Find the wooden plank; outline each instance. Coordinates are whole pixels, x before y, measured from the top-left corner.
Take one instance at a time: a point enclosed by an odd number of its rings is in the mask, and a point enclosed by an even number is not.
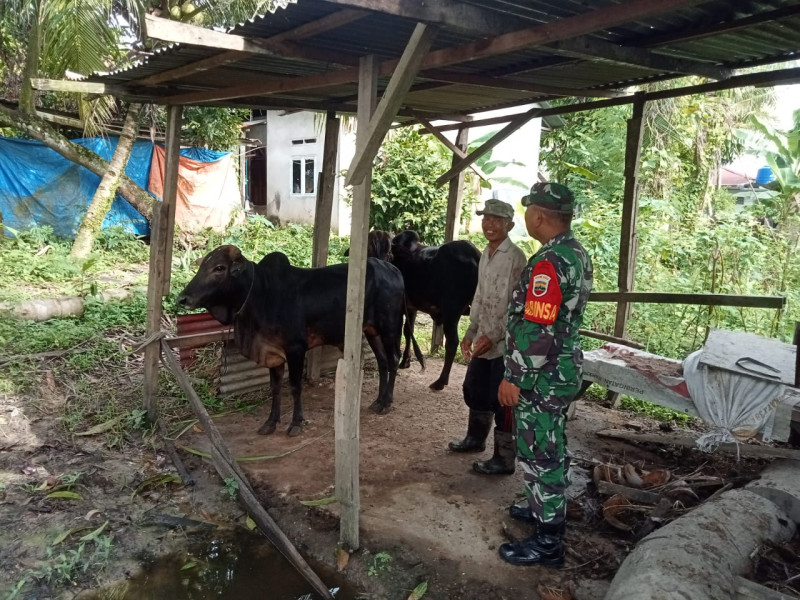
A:
[[[173,245],[175,225],[175,217],[177,198],[180,151],[180,142],[182,115],[182,106],[177,105],[167,107],[167,125],[165,135],[165,167],[162,203],[166,209],[166,217],[165,234],[162,250],[164,254],[164,272],[162,293],[164,297],[169,296]]]
[[[326,120],[322,168],[319,177],[315,210],[315,220],[312,243],[312,267],[321,267],[327,264],[328,256],[337,160],[339,138],[340,122],[333,111],[329,111]],[[307,377],[311,382],[319,379],[321,371],[321,348],[314,348],[309,352],[307,360]]]
[[[265,42],[274,43],[290,40],[298,40],[311,38],[356,21],[368,16],[370,14],[367,10],[351,9],[344,9],[303,24],[299,26],[267,38]]]
[[[669,98],[673,98],[749,86],[773,86],[800,83],[800,67],[740,75],[721,81],[698,85],[646,93],[646,101]]]
[[[436,28],[428,25],[418,24],[415,28],[377,107],[369,122],[365,135],[358,138],[355,155],[350,164],[345,180],[345,185],[360,184],[371,170],[372,162],[404,99],[406,94],[418,72],[420,63],[430,47],[437,32]]]
[[[795,328],[793,338],[793,343],[796,348],[795,373],[794,386],[800,388],[800,320],[795,323]]]
[[[234,479],[238,485],[237,489],[240,499],[265,536],[323,598],[332,599],[332,595],[326,586],[311,568],[259,502],[246,476],[228,449],[221,434],[213,422],[185,373],[181,368],[171,348],[162,339],[163,359],[165,364],[172,372],[185,394],[211,444],[211,456],[213,464],[223,479]]]
[[[779,296],[742,296],[731,294],[683,293],[641,292],[592,292],[588,301],[597,302],[619,302],[642,303],[675,304],[684,304],[706,306],[733,306],[778,309],[783,308],[786,304],[786,298]]]
[[[635,341],[602,333],[584,329],[580,329],[578,334],[588,337],[616,343],[638,349],[645,349],[645,346]]]
[[[619,292],[632,292],[634,287],[637,246],[636,228],[638,213],[638,175],[641,146],[644,132],[643,115],[645,101],[643,92],[639,92],[635,96],[632,115],[627,124],[627,130],[624,175],[624,184],[618,277]],[[626,302],[619,302],[617,308],[613,335],[620,337],[625,337],[626,324],[630,313],[631,305]]]
[[[461,171],[483,155],[491,150],[507,138],[532,119],[540,116],[542,109],[537,107],[516,116],[512,121],[478,148],[465,157],[455,161],[450,169],[436,180],[436,185],[440,186],[457,176]]]
[[[240,61],[253,55],[253,52],[244,52],[235,50],[231,50],[216,55],[193,62],[183,66],[168,70],[137,80],[133,82],[140,85],[151,86],[170,81],[190,76],[205,71],[213,69]]]
[[[41,78],[31,78],[31,86],[35,89],[41,91],[50,91],[80,93],[102,95],[114,95],[116,96],[125,94],[125,88],[121,86],[102,83],[83,81],[60,80]]]
[[[658,71],[664,71],[681,74],[696,75],[718,80],[725,79],[733,74],[732,70],[707,63],[661,55],[642,48],[623,46],[591,38],[587,36],[581,36],[576,38],[565,40],[548,45],[551,49],[584,59],[593,60],[599,58],[622,64],[635,65]]]
[[[213,343],[221,342],[233,339],[233,329],[227,330],[169,337],[165,338],[166,343],[173,348],[198,348]]]
[[[691,448],[696,448],[694,437],[677,433],[662,433],[658,434],[636,433],[624,430],[616,430],[610,429],[597,431],[598,437],[610,438],[639,443],[653,443]],[[723,443],[718,446],[719,450],[736,453],[742,456],[762,458],[784,458],[794,460],[800,460],[800,450],[758,445],[743,443],[738,444],[732,443]]]
[[[278,53],[274,51],[263,47],[244,37],[188,24],[147,14],[144,21],[144,33],[146,37],[173,43],[205,47],[221,50],[226,50],[274,56]]]
[[[336,496],[340,504],[340,544],[351,552],[359,548],[359,532],[358,521],[360,509],[359,472],[359,432],[361,383],[362,328],[363,322],[368,230],[371,193],[371,173],[368,168],[362,183],[353,187],[350,247],[348,272],[344,350],[344,358],[338,362],[335,408],[335,480]],[[358,122],[362,125],[357,131],[357,147],[363,147],[369,132],[365,124],[369,124],[375,108],[377,92],[377,75],[378,69],[376,56],[363,57],[360,65]]]
[[[164,269],[163,241],[166,236],[166,228],[167,216],[162,203],[156,202],[153,206],[153,215],[151,221],[150,251],[147,296],[146,331],[147,339],[161,332],[162,304],[162,297]],[[144,362],[144,377],[143,386],[144,404],[148,419],[152,423],[156,423],[158,418],[157,394],[159,373],[158,368],[160,358],[161,346],[156,339],[145,347]]]

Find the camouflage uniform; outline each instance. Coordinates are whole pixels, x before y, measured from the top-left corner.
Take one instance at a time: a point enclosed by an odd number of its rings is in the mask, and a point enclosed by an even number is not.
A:
[[[564,524],[566,509],[564,493],[567,483],[565,420],[566,407],[578,392],[581,384],[583,355],[580,345],[579,331],[592,283],[592,263],[585,250],[569,229],[550,240],[529,260],[513,293],[510,304],[505,357],[505,379],[520,388],[519,402],[516,408],[517,434],[517,455],[524,472],[525,490],[533,516],[540,522],[555,526]],[[548,183],[548,193],[557,195],[562,186],[555,186],[551,191]]]

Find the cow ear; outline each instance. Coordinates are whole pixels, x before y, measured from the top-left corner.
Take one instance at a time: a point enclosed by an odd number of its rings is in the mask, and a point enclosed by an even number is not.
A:
[[[205,260],[205,256],[202,256],[195,259],[194,263],[196,267],[200,267],[204,261]]]
[[[237,276],[241,274],[245,271],[246,267],[246,259],[240,255],[232,262],[230,270],[232,275]]]

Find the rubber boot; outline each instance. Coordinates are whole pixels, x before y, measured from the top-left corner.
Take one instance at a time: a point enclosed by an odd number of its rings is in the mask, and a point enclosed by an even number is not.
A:
[[[485,450],[485,443],[492,426],[494,418],[494,412],[490,411],[477,411],[470,409],[468,423],[468,429],[465,438],[459,442],[451,442],[447,445],[451,451],[458,452],[481,452]]]
[[[513,504],[509,506],[508,512],[510,517],[517,520],[533,524],[537,523],[537,520],[532,513],[527,499],[524,504]]]
[[[563,565],[565,556],[563,540],[564,532],[564,524],[554,525],[540,522],[535,533],[523,541],[502,544],[499,548],[499,553],[502,559],[510,564],[523,566],[538,565],[554,567],[559,567]]]
[[[495,427],[494,434],[494,448],[493,455],[489,460],[481,461],[475,461],[472,468],[478,473],[488,475],[494,475],[513,474],[515,471],[516,450],[514,437],[512,433],[498,431]]]

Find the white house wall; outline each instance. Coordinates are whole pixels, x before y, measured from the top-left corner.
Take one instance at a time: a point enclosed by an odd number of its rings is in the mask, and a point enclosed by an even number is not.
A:
[[[315,113],[307,112],[285,114],[281,111],[267,111],[267,217],[277,217],[282,224],[292,223],[313,225],[319,172],[322,168],[324,141],[324,118],[315,119]],[[343,201],[344,197],[340,174],[340,164],[348,164],[355,149],[347,146],[354,145],[349,136],[341,133],[336,167],[337,181],[334,190],[331,229],[339,235],[346,235],[349,231],[350,210]],[[310,193],[292,193],[292,163],[294,159],[313,158],[315,162],[314,192]],[[316,143],[292,144],[293,140],[306,140],[316,138]]]

